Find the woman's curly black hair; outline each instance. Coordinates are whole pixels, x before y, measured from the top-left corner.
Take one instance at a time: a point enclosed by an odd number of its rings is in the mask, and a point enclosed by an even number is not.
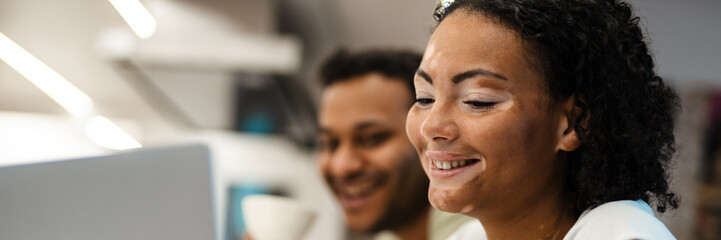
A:
[[[574,97],[576,104],[583,112],[576,120],[574,128],[583,144],[579,149],[568,154],[569,171],[567,180],[571,198],[579,211],[595,207],[610,201],[641,199],[654,205],[659,213],[678,206],[678,197],[669,190],[668,167],[675,153],[674,120],[680,109],[677,96],[654,71],[654,62],[639,24],[639,17],[634,15],[632,8],[629,4],[618,0],[463,0],[440,2],[434,15],[438,25],[455,10],[488,17],[519,33],[528,46],[526,50],[546,79],[547,90],[553,100],[557,101]]]

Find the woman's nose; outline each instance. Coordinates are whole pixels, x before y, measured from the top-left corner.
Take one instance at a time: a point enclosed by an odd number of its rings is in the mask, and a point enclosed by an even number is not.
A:
[[[437,104],[433,106],[421,125],[421,134],[427,141],[450,141],[456,139],[459,135],[459,130],[455,122],[454,123],[451,109],[437,103]]]

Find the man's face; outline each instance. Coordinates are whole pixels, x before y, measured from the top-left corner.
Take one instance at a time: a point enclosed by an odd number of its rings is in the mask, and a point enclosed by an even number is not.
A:
[[[370,232],[393,228],[395,224],[403,224],[428,208],[427,193],[428,181],[419,162],[416,154],[405,133],[405,123],[406,115],[411,103],[411,91],[401,80],[389,79],[379,74],[368,74],[329,85],[323,92],[319,117],[320,134],[319,139],[321,145],[318,164],[320,171],[344,210],[348,227],[355,232]]]

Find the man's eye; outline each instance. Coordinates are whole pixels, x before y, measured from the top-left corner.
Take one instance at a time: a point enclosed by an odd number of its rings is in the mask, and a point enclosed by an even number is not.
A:
[[[332,151],[336,149],[338,145],[339,144],[337,140],[320,140],[318,141],[319,149],[322,151]]]
[[[473,108],[478,109],[484,109],[491,108],[497,104],[497,102],[492,102],[474,101],[465,101],[464,103],[469,105]]]
[[[369,147],[374,147],[379,145],[386,141],[391,135],[391,134],[387,132],[382,132],[384,133],[379,133],[371,134],[361,137],[358,139],[358,143],[360,146]]]
[[[435,100],[430,98],[418,98],[417,100],[416,98],[414,102],[420,105],[426,105],[431,104],[435,102]]]

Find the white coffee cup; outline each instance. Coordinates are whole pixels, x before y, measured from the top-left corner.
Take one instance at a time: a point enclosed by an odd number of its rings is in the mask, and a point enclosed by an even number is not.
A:
[[[314,220],[316,214],[314,210],[298,201],[290,198],[270,195],[262,195],[251,195],[243,198],[242,203],[243,218],[245,222],[246,230],[254,240],[296,240],[301,239]]]

